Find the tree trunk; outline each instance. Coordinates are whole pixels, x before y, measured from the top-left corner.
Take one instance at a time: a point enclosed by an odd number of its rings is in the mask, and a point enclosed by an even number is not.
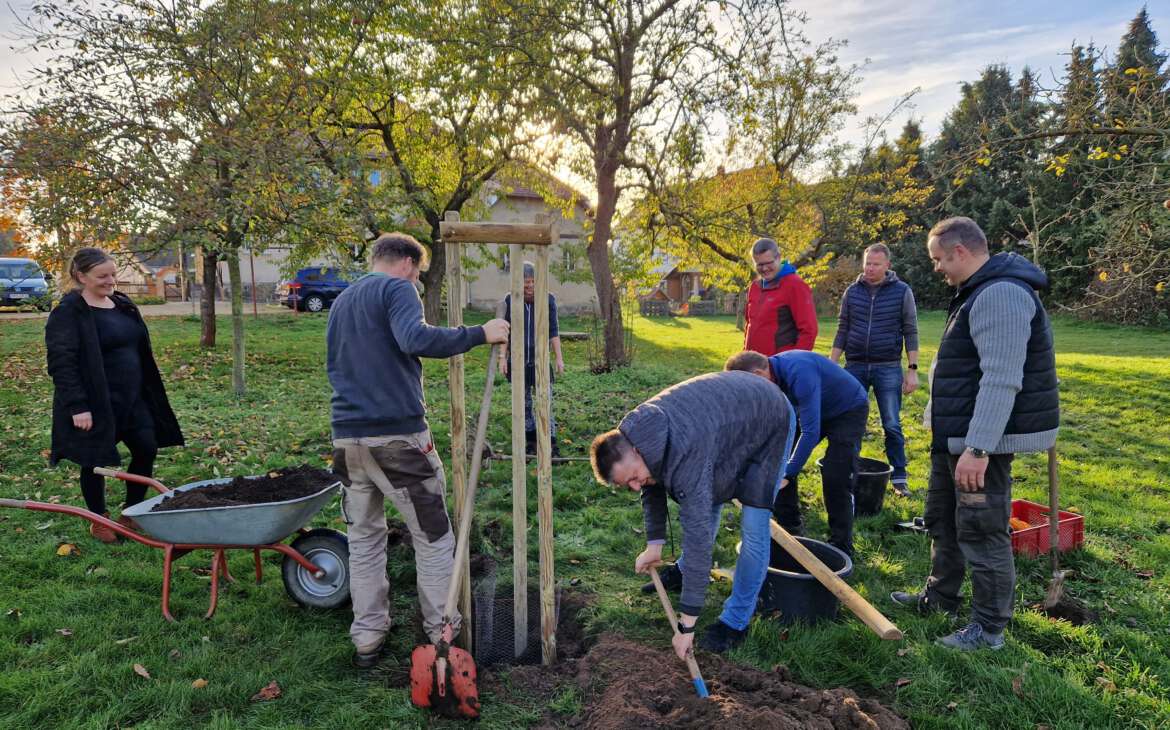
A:
[[[736,319],[736,326],[737,330],[743,332],[745,329],[745,316],[747,297],[747,290],[746,289],[736,293],[735,297]]]
[[[587,256],[590,262],[604,329],[604,365],[607,371],[626,364],[625,340],[620,298],[614,284],[610,263],[609,244],[617,201],[618,191],[615,180],[617,167],[616,162],[607,161],[597,166],[597,187],[598,199],[593,236],[587,248]]]
[[[441,312],[443,296],[442,290],[445,277],[446,265],[445,246],[437,243],[440,239],[440,231],[437,220],[432,225],[431,239],[433,243],[430,247],[431,256],[429,269],[419,277],[424,287],[423,297],[424,315],[426,322],[433,325],[441,325]]]
[[[239,258],[239,248],[235,248],[226,255],[227,259],[231,296],[232,330],[233,337],[232,346],[232,380],[234,393],[238,397],[242,397],[245,393],[245,352],[244,329],[243,296],[243,287],[241,270]]]
[[[216,297],[218,254],[203,249],[202,286],[200,304],[201,333],[200,346],[207,349],[214,348],[216,344],[216,316],[215,295]]]

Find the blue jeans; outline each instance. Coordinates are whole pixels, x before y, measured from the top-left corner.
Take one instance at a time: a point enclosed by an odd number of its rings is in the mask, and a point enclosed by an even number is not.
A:
[[[772,539],[770,529],[772,510],[743,505],[741,519],[741,546],[735,569],[731,594],[724,603],[719,620],[733,629],[745,630],[755,612],[759,593],[765,579],[770,562]],[[787,457],[792,451],[796,420],[795,413],[789,404],[789,430],[772,496],[773,503],[779,490],[787,462]],[[710,527],[713,547],[717,537],[723,504],[717,504],[712,507]],[[680,554],[677,564],[682,570],[684,557]]]
[[[853,364],[846,364],[846,371],[853,375],[867,391],[872,387],[877,402],[885,437],[885,451],[893,472],[891,477],[892,481],[905,481],[907,477],[906,466],[905,440],[900,422],[900,413],[902,402],[902,391],[903,373],[900,365],[887,365],[877,366],[861,363]]]

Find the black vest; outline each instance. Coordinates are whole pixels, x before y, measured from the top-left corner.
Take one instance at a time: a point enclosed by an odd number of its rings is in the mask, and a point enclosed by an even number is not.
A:
[[[847,290],[845,302],[849,324],[844,352],[848,363],[900,362],[903,348],[902,307],[908,285],[893,276],[875,287],[870,287],[862,281],[855,282]]]
[[[991,271],[985,266],[960,287],[949,307],[947,323],[936,355],[931,387],[932,453],[948,453],[948,438],[965,438],[974,409],[982,372],[979,356],[970,334],[969,315],[973,303],[991,283],[1008,282],[1026,289],[1033,299],[1036,310],[1031,322],[1021,390],[1017,395],[1003,435],[1037,433],[1056,429],[1059,425],[1059,400],[1052,332],[1048,317],[1031,283],[1015,276],[999,267]]]

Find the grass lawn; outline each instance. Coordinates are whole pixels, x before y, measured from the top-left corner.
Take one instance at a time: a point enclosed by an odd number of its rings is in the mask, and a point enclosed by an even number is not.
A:
[[[799,682],[822,687],[848,686],[881,700],[922,728],[1143,728],[1170,727],[1170,621],[1165,610],[1170,574],[1170,333],[1060,321],[1055,327],[1064,416],[1060,443],[1063,504],[1086,515],[1086,547],[1065,560],[1077,572],[1068,589],[1100,613],[1100,622],[1082,627],[1050,621],[1027,607],[1042,598],[1048,577],[1047,560],[1019,559],[1019,600],[1005,651],[963,656],[931,645],[949,627],[943,618],[894,613],[886,597],[891,590],[919,587],[928,567],[928,538],[897,530],[894,523],[921,514],[930,438],[919,422],[927,397],[922,389],[909,397],[904,413],[914,499],[887,498],[882,514],[859,520],[853,585],[898,623],[908,637],[900,644],[882,642],[848,614],[837,624],[781,632],[771,620],[759,619],[734,659],[762,667],[785,663]],[[365,674],[349,666],[348,611],[316,612],[298,608],[282,589],[277,558],[267,558],[264,584],[245,581],[224,590],[216,617],[205,621],[207,555],[180,560],[171,602],[179,622],[168,626],[159,613],[162,553],[133,543],[107,547],[92,540],[83,520],[21,510],[0,510],[0,728],[403,727],[444,725],[410,706],[408,690],[393,687],[394,662],[409,663],[415,573],[409,551],[398,548],[390,560],[396,628],[388,661],[380,671]],[[323,317],[286,315],[247,320],[249,395],[240,403],[231,395],[227,320],[221,322],[221,346],[210,354],[198,350],[198,323],[189,317],[150,320],[154,347],[188,446],[162,452],[155,475],[171,486],[216,475],[248,474],[305,461],[322,466],[329,455],[328,387],[324,371]],[[596,595],[585,617],[590,632],[615,631],[657,646],[668,646],[669,631],[656,598],[643,596],[630,567],[643,542],[637,496],[596,486],[585,463],[555,467],[557,578]],[[567,373],[556,384],[555,411],[565,454],[583,455],[593,434],[616,423],[627,410],[669,384],[719,367],[743,340],[729,319],[636,320],[637,364],[616,373],[594,377],[586,371],[583,343],[566,343]],[[0,321],[0,496],[82,504],[73,465],[47,468],[51,385],[44,371],[43,320]],[[502,579],[511,575],[510,464],[497,461],[483,476],[474,549],[497,557]],[[484,696],[483,727],[516,727],[536,722],[547,709],[517,692]],[[448,465],[446,366],[441,362],[426,363],[432,427]],[[1045,502],[1047,493],[1044,458],[1035,454],[1017,459],[1015,496]],[[507,390],[497,389],[489,440],[499,448],[510,439]],[[486,348],[468,356],[468,405],[473,420],[483,385]],[[827,531],[813,474],[802,489],[814,538]],[[943,318],[929,313],[922,320],[923,372],[937,343]],[[728,514],[715,558],[731,565],[737,518]],[[530,487],[530,571],[536,582],[535,487]],[[863,454],[883,457],[875,407]],[[249,697],[274,679],[284,691],[276,701],[252,702]],[[726,586],[711,589],[701,624],[714,620]],[[554,702],[567,719],[582,700],[570,689]],[[230,560],[234,575],[248,577],[251,556],[239,553]],[[335,504],[318,515],[318,525],[341,525]],[[59,558],[55,551],[63,542],[75,543],[81,554]],[[826,353],[834,324],[825,320],[818,345]],[[113,505],[121,499],[121,484],[111,486]],[[149,680],[135,673],[134,664],[147,668]]]

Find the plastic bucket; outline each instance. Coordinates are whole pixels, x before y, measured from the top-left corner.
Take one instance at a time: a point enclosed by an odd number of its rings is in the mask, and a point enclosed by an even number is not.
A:
[[[797,622],[813,623],[836,618],[840,601],[776,542],[771,541],[770,567],[759,597],[759,611],[766,614],[779,611],[781,624]],[[842,551],[827,543],[804,537],[796,537],[799,542],[840,578],[845,579],[851,574],[853,565],[850,557]],[[737,545],[737,554],[741,548]]]
[[[854,512],[856,516],[871,516],[880,513],[883,506],[886,489],[893,471],[892,467],[879,460],[862,457],[859,460],[859,469],[855,485],[854,498]],[[823,459],[818,459],[816,463],[822,471],[823,480]]]

